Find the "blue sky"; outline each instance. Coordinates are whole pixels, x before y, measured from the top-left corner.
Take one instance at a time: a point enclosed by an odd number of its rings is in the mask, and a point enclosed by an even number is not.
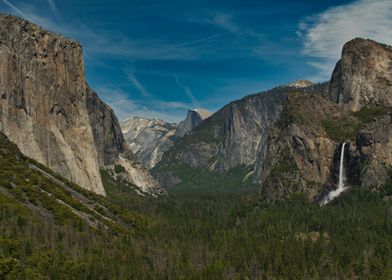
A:
[[[202,107],[211,111],[215,111],[230,101],[298,79],[308,79],[315,82],[328,80],[334,65],[338,59],[342,45],[349,39],[360,36],[392,44],[392,0],[368,0],[346,1],[329,0],[311,1],[231,1],[175,0],[171,1],[99,0],[0,0],[0,11],[24,17],[50,30],[78,40],[83,46],[85,58],[87,81],[109,105],[114,108],[120,120],[135,115],[151,118],[160,118],[173,122],[183,119],[188,108]]]

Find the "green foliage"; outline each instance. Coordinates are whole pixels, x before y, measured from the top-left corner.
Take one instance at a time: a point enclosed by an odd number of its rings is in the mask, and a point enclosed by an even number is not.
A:
[[[368,123],[376,119],[381,117],[386,114],[389,110],[383,107],[365,107],[359,111],[348,114],[344,114],[336,117],[327,117],[322,121],[322,125],[324,129],[330,138],[338,142],[346,141],[353,139],[356,135],[359,129]]]
[[[327,118],[322,121],[322,125],[328,136],[332,139],[338,142],[341,142],[353,139],[357,133],[359,126],[359,124],[356,119],[346,116],[341,116],[339,117],[331,117]]]
[[[384,115],[388,112],[388,109],[383,107],[365,107],[360,110],[361,111],[353,112],[352,115],[357,118],[360,122],[365,123],[369,122]]]
[[[114,172],[116,173],[120,173],[125,172],[125,168],[121,165],[115,165],[114,168]]]
[[[391,203],[383,200],[378,193],[368,192],[355,188],[331,204],[324,207],[310,203],[300,195],[294,195],[288,200],[269,205],[262,204],[258,195],[253,192],[237,191],[216,193],[178,192],[159,199],[136,195],[132,186],[124,182],[115,180],[103,170],[103,180],[108,194],[107,198],[88,192],[71,183],[67,183],[68,188],[62,187],[38,173],[29,169],[17,151],[0,143],[0,268],[0,279],[182,279],[391,279],[392,234]],[[249,170],[243,167],[231,171],[231,180],[236,187],[242,181]],[[102,222],[96,228],[74,213],[59,200],[94,219]],[[289,162],[281,162],[274,172],[291,172],[294,168]],[[218,184],[219,177],[203,177],[204,182]],[[98,214],[104,215],[112,220],[104,223]],[[135,230],[129,231],[129,224],[135,225]]]
[[[281,160],[281,161],[277,163],[271,171],[270,174],[270,176],[275,178],[279,177],[284,176],[285,173],[287,173],[291,174],[297,171],[298,169],[295,163],[296,162],[294,162],[287,160]]]

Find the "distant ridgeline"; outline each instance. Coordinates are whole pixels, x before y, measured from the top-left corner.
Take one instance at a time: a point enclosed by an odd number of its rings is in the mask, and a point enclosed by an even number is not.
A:
[[[188,111],[186,118],[178,124],[168,123],[160,119],[149,119],[138,117],[131,117],[120,123],[124,137],[129,146],[130,150],[134,153],[138,160],[148,169],[152,168],[161,160],[163,153],[169,149],[177,139],[182,137],[189,131],[197,127],[200,123],[211,115],[211,113],[203,109],[196,109]]]
[[[176,142],[163,156],[161,161],[152,169],[152,173],[162,185],[170,190],[215,190],[246,189],[253,185],[261,190],[266,200],[281,199],[297,192],[303,192],[311,200],[317,200],[324,196],[328,191],[337,187],[339,168],[340,148],[343,142],[347,143],[344,162],[347,185],[376,189],[388,179],[388,171],[392,163],[392,152],[389,148],[392,143],[391,131],[392,79],[390,68],[392,61],[392,48],[370,40],[355,39],[344,45],[341,59],[336,65],[330,82],[314,85],[305,81],[299,81],[278,87],[266,92],[248,96],[240,100],[231,102]]]

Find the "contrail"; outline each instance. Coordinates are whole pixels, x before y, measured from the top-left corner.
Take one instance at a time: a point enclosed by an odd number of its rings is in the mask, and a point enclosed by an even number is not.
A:
[[[29,19],[29,17],[19,9],[11,3],[9,1],[5,0],[3,0],[3,2],[14,10],[23,17],[27,19]]]
[[[177,74],[174,74],[175,79],[177,86],[183,89],[185,94],[191,101],[193,106],[198,107],[200,107],[200,103],[195,97],[192,93],[189,87],[185,85],[185,86],[180,82],[178,77]]]
[[[60,14],[54,1],[55,0],[47,0],[52,12],[55,16],[58,19],[56,20],[62,21],[62,18]]]

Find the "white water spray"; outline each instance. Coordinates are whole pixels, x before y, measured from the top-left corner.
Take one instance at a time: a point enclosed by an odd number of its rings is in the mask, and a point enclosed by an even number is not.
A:
[[[340,195],[341,193],[347,189],[348,188],[344,186],[344,155],[345,147],[346,143],[343,143],[341,151],[340,162],[339,171],[339,175],[338,188],[335,190],[333,190],[322,200],[321,205],[324,205],[330,202]]]

